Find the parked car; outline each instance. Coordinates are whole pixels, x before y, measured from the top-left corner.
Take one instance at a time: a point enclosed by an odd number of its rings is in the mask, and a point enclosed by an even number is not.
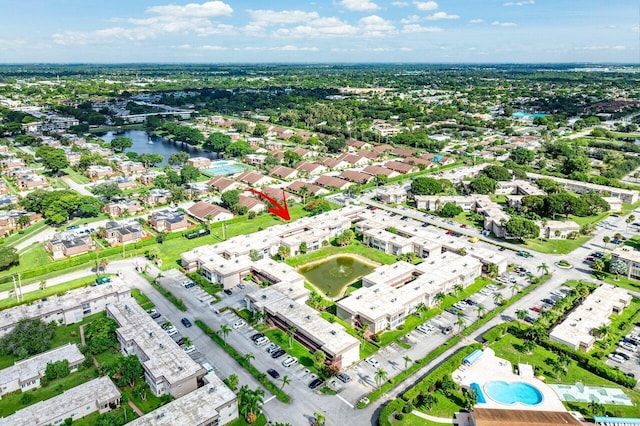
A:
[[[350,376],[343,372],[341,372],[336,375],[336,376],[338,379],[344,383],[346,383],[350,382],[351,378]]]
[[[314,390],[325,385],[325,380],[320,378],[316,378],[308,385],[310,389]]]
[[[234,329],[238,329],[246,325],[246,322],[243,320],[239,320],[234,323],[233,326]]]
[[[277,379],[281,376],[280,375],[277,370],[273,369],[268,369],[267,372],[269,375],[275,379]]]
[[[365,362],[367,363],[374,368],[376,368],[377,369],[380,365],[379,361],[376,359],[372,357],[367,357],[369,358],[365,358]]]
[[[161,317],[161,314],[158,312],[154,312],[156,313],[152,313],[151,316],[152,319],[157,319]]]
[[[452,333],[453,331],[453,326],[448,326],[442,330],[442,334],[443,334],[447,335]]]
[[[290,356],[288,356],[282,363],[283,366],[288,368],[289,367],[296,365],[298,362],[299,361],[295,358]]]
[[[637,346],[627,342],[623,341],[621,341],[618,345],[622,348],[631,352],[636,352],[637,350]]]
[[[255,334],[251,336],[251,340],[255,342],[258,339],[265,336],[264,335],[263,333],[255,333]]]
[[[189,329],[192,325],[191,321],[187,318],[185,317],[181,319],[182,324]]]
[[[229,289],[224,289],[223,292],[228,295],[232,295],[234,293]]]
[[[279,349],[277,350],[271,354],[271,356],[274,360],[275,359],[279,358],[285,354],[286,354],[286,351],[282,349]]]
[[[630,358],[631,357],[627,354],[626,353],[617,351],[618,352],[613,352],[613,354],[621,357],[628,361]]]
[[[253,343],[258,347],[266,345],[270,341],[269,338],[265,337],[263,337],[258,339]]]

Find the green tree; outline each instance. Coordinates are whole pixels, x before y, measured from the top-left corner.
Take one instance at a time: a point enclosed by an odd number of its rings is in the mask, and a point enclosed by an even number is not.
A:
[[[292,167],[296,165],[302,159],[300,155],[296,152],[289,150],[288,150],[284,152],[284,154],[283,163],[287,166]]]
[[[225,149],[226,156],[234,158],[244,157],[244,156],[253,152],[253,150],[247,142],[243,140],[239,140],[229,144]]]
[[[223,342],[226,346],[226,339],[230,332],[232,331],[230,327],[226,324],[222,324],[218,332],[218,334],[221,334],[223,338]]]
[[[163,155],[154,153],[143,153],[145,154],[140,154],[139,159],[140,163],[141,161],[145,167],[153,167],[162,162],[164,159]]]
[[[298,250],[301,254],[306,254],[308,249],[307,243],[304,241],[300,243]]]
[[[132,147],[133,145],[132,139],[127,137],[117,137],[113,139],[112,139],[110,143],[110,148],[117,152],[123,152],[127,149]]]
[[[36,152],[36,156],[40,158],[44,166],[48,169],[54,174],[56,174],[62,169],[69,167],[69,163],[66,157],[65,153],[62,149],[54,148],[44,145],[38,148]]]
[[[240,190],[230,190],[222,193],[221,198],[222,206],[230,210],[235,212],[239,205],[240,200],[239,196],[241,192]]]
[[[19,256],[15,248],[6,246],[0,246],[0,272],[8,269],[19,264]]]
[[[415,195],[434,195],[439,194],[442,190],[442,186],[440,182],[436,179],[429,177],[417,177],[412,180],[411,185],[411,193]]]
[[[311,217],[331,210],[331,204],[326,200],[321,198],[311,201],[304,206],[304,210],[310,213]]]
[[[117,323],[112,318],[104,317],[94,320],[85,326],[85,337],[87,346],[91,354],[96,354],[104,352],[108,350],[114,350],[118,348],[118,343],[115,331],[118,327]]]
[[[406,371],[408,367],[408,364],[412,362],[412,359],[407,355],[406,354],[403,358],[404,364],[404,370]]]
[[[538,226],[534,221],[517,216],[512,216],[507,222],[505,228],[507,233],[510,237],[519,239],[530,238],[534,238],[540,236],[540,230]]]
[[[181,151],[170,155],[168,159],[168,164],[172,166],[181,166],[183,165],[189,160],[190,156],[187,152]]]
[[[342,138],[332,138],[325,142],[325,146],[328,152],[333,153],[338,153],[342,151],[343,151],[346,146],[346,141]]]
[[[619,275],[623,275],[626,276],[627,272],[627,265],[624,261],[619,259],[615,259],[610,262],[609,267],[609,272],[615,275],[616,275],[616,280],[618,279]]]
[[[451,202],[447,202],[442,208],[439,213],[440,216],[448,218],[454,217],[463,212],[463,208]]]
[[[291,383],[291,379],[286,375],[281,377],[281,385],[280,390],[281,390],[287,385]]]
[[[514,161],[514,162],[518,164],[525,165],[530,163],[534,160],[535,156],[535,152],[526,148],[517,148],[511,152],[510,159]]]
[[[387,371],[382,368],[378,368],[375,373],[374,375],[374,379],[376,383],[379,392],[382,384],[383,383],[388,379],[388,375]]]
[[[602,275],[602,273],[605,269],[605,262],[600,259],[598,259],[593,262],[591,266],[592,269],[596,278],[600,278]]]
[[[319,349],[313,353],[313,357],[314,361],[317,365],[322,366],[324,363],[326,359],[326,353]]]
[[[516,311],[516,316],[518,319],[522,321],[523,320],[528,316],[528,312],[526,310],[520,309]]]
[[[230,374],[225,381],[226,385],[233,391],[237,389],[239,382],[239,377],[235,374]]]
[[[511,180],[511,172],[507,168],[503,166],[493,165],[487,165],[480,173],[496,181],[507,181]]]
[[[200,176],[200,172],[198,168],[188,165],[186,165],[181,169],[180,174],[182,184],[196,181]]]
[[[481,175],[473,180],[469,183],[469,189],[471,193],[480,194],[491,194],[495,192],[497,185],[497,181],[485,175]]]
[[[608,236],[604,236],[603,239],[604,245],[605,250],[607,246],[607,245],[611,240],[612,239]]]
[[[297,327],[293,326],[289,326],[286,332],[288,337],[289,343],[289,349],[291,349],[293,345],[293,340],[297,331]]]
[[[39,319],[24,318],[19,320],[11,331],[0,339],[0,352],[5,355],[10,355],[20,359],[24,358],[47,351],[50,347],[55,332],[56,326],[55,322],[46,323]]]
[[[227,135],[219,132],[214,132],[209,135],[204,145],[205,149],[209,149],[219,154],[220,153],[225,151],[227,147],[231,142],[231,138]]]
[[[549,274],[549,266],[544,262],[537,266],[538,273],[539,272],[541,272],[541,276]]]

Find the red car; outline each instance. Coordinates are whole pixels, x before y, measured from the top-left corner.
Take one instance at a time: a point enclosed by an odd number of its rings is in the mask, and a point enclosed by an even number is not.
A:
[[[461,228],[465,228],[468,226],[465,224],[461,224],[460,226]]]
[[[529,309],[535,312],[540,312],[540,308],[538,306],[534,306]]]
[[[455,233],[451,230],[448,230],[446,234],[448,235],[452,235]]]

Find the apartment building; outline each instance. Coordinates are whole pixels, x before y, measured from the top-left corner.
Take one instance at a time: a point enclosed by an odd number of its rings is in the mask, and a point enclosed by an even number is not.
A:
[[[53,259],[60,259],[66,257],[87,253],[95,248],[95,243],[91,236],[85,234],[79,235],[72,232],[62,232],[54,234],[53,239],[51,239],[45,243],[45,249],[50,252]]]
[[[160,211],[155,212],[150,215],[148,221],[150,226],[157,232],[175,232],[185,230],[190,226],[183,212],[165,209]]]
[[[607,195],[606,196],[618,198],[625,203],[634,204],[638,199],[638,191],[618,188],[586,182],[577,181],[553,176],[550,176],[533,173],[526,173],[529,179],[534,182],[539,179],[550,179],[562,184],[565,189],[572,192],[580,194],[594,192]]]
[[[197,382],[198,378],[204,376],[206,372],[201,366],[191,359],[165,331],[133,300],[110,303],[106,308],[108,316],[114,319],[119,327],[116,331],[118,341],[121,346],[122,353],[126,356],[134,354],[139,358],[144,370],[144,377],[154,395],[158,396],[169,394],[176,398],[182,397],[198,388]]]

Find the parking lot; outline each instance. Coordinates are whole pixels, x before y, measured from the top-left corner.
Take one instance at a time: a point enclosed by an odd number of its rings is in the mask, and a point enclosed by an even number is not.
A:
[[[635,378],[640,377],[640,353],[638,349],[640,346],[640,323],[636,323],[630,333],[629,333],[619,342],[617,348],[607,357],[606,364],[614,368],[618,368],[626,374]]]

